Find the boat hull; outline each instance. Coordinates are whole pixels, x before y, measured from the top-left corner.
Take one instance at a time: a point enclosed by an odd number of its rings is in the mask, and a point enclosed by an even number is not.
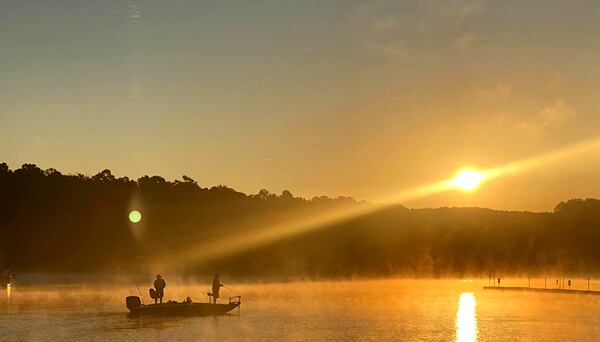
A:
[[[132,315],[145,315],[168,316],[210,316],[223,315],[239,307],[240,302],[224,304],[198,303],[179,303],[171,302],[173,303],[150,304],[146,305],[142,304],[138,306],[127,305]]]

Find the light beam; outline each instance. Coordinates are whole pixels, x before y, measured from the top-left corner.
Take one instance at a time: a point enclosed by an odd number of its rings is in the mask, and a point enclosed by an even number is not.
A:
[[[386,208],[386,205],[358,204],[357,205],[293,219],[274,225],[265,226],[252,230],[206,241],[192,250],[186,251],[176,256],[176,260],[186,261],[191,260],[198,262],[214,259],[241,252],[283,239],[318,229],[368,214]],[[376,202],[390,204],[407,202],[452,190],[471,190],[485,182],[501,177],[531,171],[542,166],[545,166],[581,156],[595,151],[600,150],[600,136],[595,138],[533,157],[515,161],[496,167],[483,170],[463,170],[454,177],[395,193],[380,199]]]

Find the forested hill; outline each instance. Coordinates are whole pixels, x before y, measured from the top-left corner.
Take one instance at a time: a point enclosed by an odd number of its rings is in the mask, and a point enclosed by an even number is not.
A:
[[[288,190],[277,196],[263,189],[256,195],[247,195],[223,186],[204,188],[185,175],[182,180],[168,181],[158,176],[145,176],[137,180],[114,177],[108,169],[93,176],[65,175],[54,169],[43,170],[31,163],[13,171],[2,162],[0,170],[0,268],[9,267],[16,271],[83,272],[121,268],[143,258],[169,262],[169,257],[180,251],[193,249],[214,239],[251,232],[256,228],[271,225],[307,215],[356,206],[373,205],[374,209],[370,214],[316,230],[201,263],[191,260],[179,261],[178,269],[188,272],[205,272],[217,269],[222,272],[242,276],[262,275],[328,277],[410,275],[435,276],[496,273],[512,274],[520,272],[598,274],[600,267],[600,200],[571,200],[558,204],[553,213],[508,212],[477,208],[409,209],[399,206],[379,206],[357,202],[347,197],[306,199],[294,197]],[[142,211],[142,221],[137,224],[129,223],[128,214],[133,209]]]

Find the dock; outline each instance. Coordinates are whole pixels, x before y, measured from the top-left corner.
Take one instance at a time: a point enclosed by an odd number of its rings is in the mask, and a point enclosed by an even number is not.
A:
[[[589,290],[561,289],[538,288],[524,287],[502,286],[484,286],[483,289],[485,290],[508,291],[534,292],[552,293],[567,294],[573,294],[594,295],[600,295],[600,291]]]

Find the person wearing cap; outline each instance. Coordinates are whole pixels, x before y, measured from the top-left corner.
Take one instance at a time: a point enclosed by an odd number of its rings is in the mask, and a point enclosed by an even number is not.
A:
[[[162,303],[162,299],[164,295],[164,288],[166,287],[166,283],[165,281],[160,274],[158,274],[155,281],[154,282],[154,287],[156,290],[155,303],[155,305],[159,299],[161,304]]]

